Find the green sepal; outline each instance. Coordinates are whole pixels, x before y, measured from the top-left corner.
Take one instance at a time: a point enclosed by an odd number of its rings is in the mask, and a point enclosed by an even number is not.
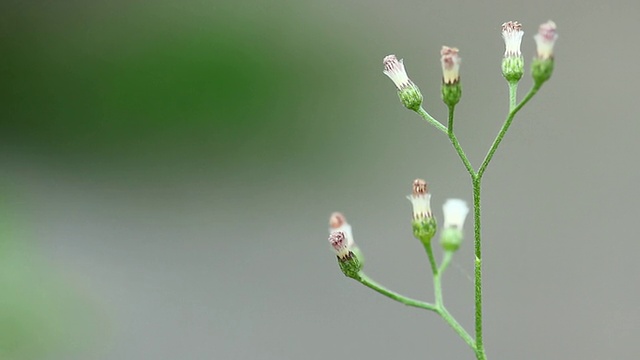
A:
[[[502,73],[505,79],[510,83],[514,82],[518,82],[522,77],[524,72],[524,61],[522,57],[508,57],[503,59],[502,66]]]
[[[419,89],[416,85],[412,84],[397,92],[403,105],[407,108],[414,111],[418,111],[420,109],[423,99],[423,97]]]
[[[532,69],[531,67],[532,76],[536,85],[540,86],[550,78],[553,72],[554,66],[554,62],[553,58],[543,60],[539,59],[534,59],[532,63]]]
[[[363,259],[358,249],[354,249],[354,251],[350,251],[348,255],[344,258],[336,257],[340,268],[344,275],[350,278],[359,279],[359,274],[362,269],[363,265]]]
[[[462,90],[460,82],[459,81],[455,83],[449,84],[443,83],[441,89],[443,102],[450,107],[454,106],[460,101]]]
[[[432,217],[419,220],[414,220],[412,223],[412,227],[414,236],[426,245],[430,244],[431,240],[434,236],[436,232],[437,228],[437,223],[435,218]]]
[[[446,251],[454,252],[459,249],[463,238],[463,234],[461,230],[456,228],[447,228],[442,232],[441,236],[440,241],[442,248]]]

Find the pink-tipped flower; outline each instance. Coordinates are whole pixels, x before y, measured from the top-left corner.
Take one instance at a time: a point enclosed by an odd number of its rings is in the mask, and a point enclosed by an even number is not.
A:
[[[403,63],[403,59],[398,60],[395,55],[387,55],[383,60],[384,69],[383,73],[389,77],[393,82],[399,91],[404,89],[413,85],[413,82],[409,78]]]
[[[339,232],[343,232],[347,242],[348,247],[350,248],[354,246],[354,242],[352,232],[352,227],[347,221],[345,217],[341,212],[335,212],[331,214],[329,221],[329,233]]]
[[[441,52],[441,61],[443,73],[443,83],[448,84],[453,84],[459,82],[460,78],[459,72],[461,60],[458,49],[445,46],[443,46]]]
[[[537,58],[541,60],[545,60],[553,58],[553,48],[556,41],[558,37],[556,30],[556,25],[553,21],[549,20],[549,21],[540,25],[538,33],[533,37],[536,43],[537,49]]]
[[[441,89],[442,101],[451,108],[455,106],[460,101],[462,89],[460,82],[460,75],[459,73],[461,60],[458,49],[445,46],[443,46],[441,52],[441,62],[443,73],[443,81]]]
[[[515,21],[510,21],[502,24],[502,34],[505,44],[505,51],[502,63],[502,74],[509,83],[516,83],[521,79],[524,72],[524,61],[520,51],[520,47],[523,35],[522,25]]]
[[[346,234],[342,231],[336,231],[331,233],[328,239],[333,249],[337,256],[341,260],[345,260],[351,256],[351,250],[348,239],[347,240]]]
[[[412,185],[412,195],[406,197],[411,201],[413,210],[412,215],[412,227],[414,236],[425,244],[429,244],[435,234],[437,227],[436,221],[432,214],[430,203],[431,195],[428,191],[428,187],[426,181],[422,179],[415,179]]]
[[[412,216],[413,220],[421,220],[427,218],[431,218],[432,214],[430,205],[430,201],[431,195],[428,191],[428,186],[425,180],[421,179],[415,179],[412,185],[412,195],[406,196],[411,201],[413,209]]]
[[[502,24],[502,34],[505,44],[505,50],[504,57],[520,57],[521,53],[520,49],[522,38],[524,33],[522,29],[522,25],[516,21],[510,21]]]
[[[537,47],[537,54],[532,63],[532,76],[537,87],[539,87],[551,77],[554,67],[554,63],[553,48],[558,36],[556,32],[556,25],[553,21],[549,21],[539,26],[539,32],[534,37]]]
[[[363,266],[364,260],[360,251],[353,241],[353,237],[351,233],[351,227],[347,222],[343,214],[336,212],[331,215],[329,222],[329,229],[330,235],[328,240],[338,259],[339,266],[344,275],[351,278],[357,279]]]
[[[398,90],[398,94],[404,106],[411,110],[417,111],[421,106],[423,98],[419,89],[409,78],[405,69],[402,58],[399,61],[395,55],[388,55],[383,60],[384,69],[383,73],[389,77],[393,82]]]

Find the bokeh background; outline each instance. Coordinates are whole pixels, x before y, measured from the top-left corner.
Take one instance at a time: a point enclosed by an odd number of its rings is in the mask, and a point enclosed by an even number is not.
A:
[[[499,24],[514,19],[524,24],[523,52],[527,60],[533,56],[536,27],[551,18],[558,24],[556,74],[517,118],[484,178],[485,338],[489,359],[637,359],[640,318],[638,207],[640,196],[638,89],[638,20],[640,5],[637,1],[258,1],[192,0],[178,1],[98,0],[94,1],[3,1],[0,5],[0,353],[1,359],[380,359],[397,358],[473,359],[472,351],[436,315],[399,305],[342,276],[326,241],[328,215],[335,210],[344,211],[367,258],[367,273],[392,289],[421,299],[433,299],[427,260],[410,230],[408,195],[412,179],[422,176],[430,182],[436,216],[447,196],[471,200],[470,181],[447,139],[399,104],[392,84],[382,73],[382,57],[393,52],[404,59],[410,75],[422,89],[427,109],[440,120],[447,115],[439,97],[439,49],[444,44],[461,48],[464,96],[457,110],[457,133],[473,164],[478,165],[505,117],[508,91],[499,71],[503,48]],[[472,241],[469,227],[466,242],[445,277],[445,300],[450,310],[469,331],[473,328]],[[527,74],[521,85],[521,95],[532,85]]]

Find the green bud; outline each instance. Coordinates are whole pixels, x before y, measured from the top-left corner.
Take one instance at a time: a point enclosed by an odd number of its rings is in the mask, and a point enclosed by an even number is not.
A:
[[[359,274],[363,266],[363,262],[360,255],[358,255],[359,251],[355,250],[357,251],[352,251],[346,256],[342,258],[336,257],[340,268],[344,275],[350,278],[355,279],[359,279]]]
[[[505,57],[502,62],[502,73],[505,79],[510,83],[514,82],[518,82],[522,77],[524,72],[524,61],[522,57]]]
[[[431,218],[426,218],[412,221],[412,226],[414,237],[420,240],[423,244],[428,245],[433,237],[434,237],[437,230],[437,220],[433,217],[429,217]]]
[[[554,66],[554,62],[553,58],[543,59],[536,58],[533,61],[531,70],[534,81],[536,85],[540,86],[550,78],[552,74]]]
[[[416,111],[420,109],[423,99],[423,97],[419,89],[415,84],[410,84],[412,85],[398,91],[399,97],[402,103],[406,108],[411,110]]]
[[[441,245],[445,251],[454,252],[458,250],[462,242],[463,236],[461,229],[455,228],[447,228],[442,231],[440,241]]]
[[[441,88],[442,94],[442,99],[445,104],[450,107],[454,106],[460,101],[462,90],[460,82],[449,84],[443,83]]]
[[[334,213],[331,218],[331,220],[337,219],[343,221],[340,225],[340,230],[331,232],[328,240],[337,256],[339,266],[342,272],[348,277],[358,279],[359,275],[358,274],[362,268],[364,261],[363,257],[358,247],[354,244],[350,234],[351,230],[343,215],[339,213]]]

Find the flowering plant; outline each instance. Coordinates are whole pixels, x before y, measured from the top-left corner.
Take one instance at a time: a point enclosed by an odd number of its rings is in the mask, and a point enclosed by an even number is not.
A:
[[[555,23],[549,21],[540,25],[538,34],[534,36],[538,52],[532,61],[531,74],[535,83],[521,101],[517,102],[517,86],[524,73],[524,61],[520,49],[523,34],[522,25],[512,20],[502,24],[502,35],[505,42],[505,51],[502,63],[502,73],[508,84],[509,92],[509,111],[504,123],[477,170],[472,166],[454,132],[454,110],[462,95],[460,79],[460,57],[458,48],[443,46],[441,52],[441,63],[443,72],[442,89],[442,100],[448,108],[448,121],[446,126],[430,115],[422,106],[423,97],[419,89],[407,74],[402,59],[398,60],[395,55],[388,55],[383,60],[384,72],[395,84],[401,102],[406,108],[415,112],[438,130],[447,135],[471,178],[473,198],[474,236],[475,337],[471,336],[455,319],[445,307],[442,294],[442,276],[462,242],[464,222],[470,209],[465,201],[460,199],[449,199],[443,204],[444,222],[440,235],[440,242],[443,252],[442,261],[438,264],[432,248],[432,240],[437,231],[437,222],[431,211],[430,195],[426,181],[417,178],[413,183],[412,194],[408,196],[413,208],[412,223],[413,234],[423,245],[430,263],[433,277],[435,299],[433,303],[413,299],[389,290],[366,275],[362,270],[364,262],[361,252],[355,244],[351,227],[341,213],[333,213],[330,218],[329,241],[336,254],[341,271],[347,276],[392,299],[406,305],[431,311],[441,316],[470,347],[478,360],[487,360],[483,337],[482,306],[481,187],[483,175],[516,115],[552,75],[554,62],[553,49],[557,36]]]

